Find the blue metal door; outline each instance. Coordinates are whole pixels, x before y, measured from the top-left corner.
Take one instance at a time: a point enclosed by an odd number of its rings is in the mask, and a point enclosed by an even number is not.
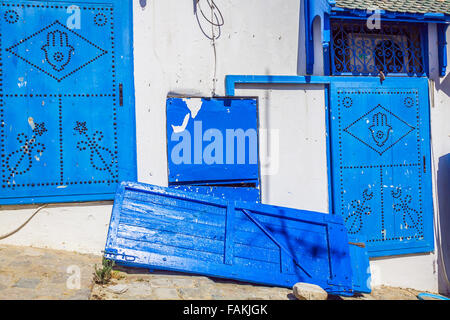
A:
[[[258,138],[258,99],[249,97],[217,97],[211,98],[189,97],[168,97],[167,102],[167,136],[168,174],[169,186],[182,190],[196,192],[231,199],[249,201],[260,201]]]
[[[133,79],[132,67],[131,2],[116,0],[99,0],[91,3],[83,0],[69,2],[25,1],[0,1],[1,55],[0,89],[1,155],[2,180],[0,191],[0,204],[96,200],[113,199],[119,180],[135,180],[135,133]]]
[[[346,81],[340,78],[331,84],[331,93],[330,122],[334,213],[343,215],[350,236],[357,241],[366,241],[371,256],[381,256],[410,253],[433,251],[433,210],[431,181],[428,88],[428,80],[424,78],[390,78],[381,84],[378,78],[370,78],[358,80],[350,78]]]

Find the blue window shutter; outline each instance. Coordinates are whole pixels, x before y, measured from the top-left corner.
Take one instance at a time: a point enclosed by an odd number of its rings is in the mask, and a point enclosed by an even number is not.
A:
[[[221,98],[169,97],[167,101],[167,125],[168,167],[169,185],[188,191],[193,186],[195,191],[216,196],[259,201],[259,166],[257,98]]]

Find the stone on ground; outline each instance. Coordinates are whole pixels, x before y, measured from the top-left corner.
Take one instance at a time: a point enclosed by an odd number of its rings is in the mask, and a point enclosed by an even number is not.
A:
[[[112,293],[117,294],[122,294],[128,290],[128,286],[127,285],[119,284],[118,285],[108,286],[107,289],[109,291]]]
[[[299,300],[327,300],[328,296],[328,293],[323,289],[319,286],[311,284],[305,283],[297,283],[293,288],[293,292],[295,297]]]

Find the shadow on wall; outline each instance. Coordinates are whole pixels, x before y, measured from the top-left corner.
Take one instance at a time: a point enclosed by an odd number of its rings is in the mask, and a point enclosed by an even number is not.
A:
[[[447,280],[449,276],[450,260],[450,233],[447,231],[450,230],[450,158],[450,154],[447,154],[439,159],[437,178],[439,216],[440,223],[439,227],[441,231],[440,233],[441,239],[437,238],[438,247],[440,245],[439,251],[441,256],[438,260],[438,265],[440,270],[444,270],[443,261],[447,270]],[[445,278],[444,271],[439,273],[439,290],[444,293],[450,291],[447,281]]]
[[[435,80],[435,87],[437,91],[441,91],[445,93],[449,98],[450,96],[450,72],[446,77],[441,80],[438,76]]]
[[[298,42],[297,65],[297,74],[300,75],[305,75],[306,73],[306,66],[305,64],[306,60],[305,37],[305,14],[304,5],[305,1],[301,1],[300,3],[299,22],[299,35]]]

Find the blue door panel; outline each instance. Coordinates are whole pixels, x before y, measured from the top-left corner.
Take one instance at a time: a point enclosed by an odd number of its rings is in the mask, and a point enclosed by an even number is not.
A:
[[[277,286],[291,287],[298,282],[306,282],[318,284],[330,293],[348,295],[353,293],[352,264],[347,234],[341,217],[337,216],[245,202],[229,200],[166,188],[136,183],[122,183],[117,193],[113,210],[105,251],[105,256],[121,264],[167,270],[186,272]],[[364,251],[353,251],[354,260],[360,263],[364,262]],[[367,268],[362,275],[357,275],[355,279],[367,279]]]
[[[347,185],[351,186],[355,192],[345,192],[340,195],[340,198],[343,204],[341,208],[349,214],[344,216],[349,235],[368,234],[372,229],[381,230],[382,228],[382,221],[376,214],[372,214],[373,203],[381,203],[381,198],[379,176],[379,172],[375,171],[365,170],[359,169],[361,170],[342,170],[341,178],[345,181]]]
[[[356,241],[366,241],[371,256],[378,256],[433,251],[433,209],[431,184],[428,85],[427,78],[389,78],[382,85],[378,79],[363,82],[338,80],[331,83],[331,144],[333,175],[333,198],[335,213],[342,215],[350,235]]]
[[[1,158],[2,182],[0,190],[0,203],[5,204],[95,200],[113,199],[119,180],[135,180],[136,174],[134,100],[131,49],[131,4],[116,0],[91,2],[80,0],[69,3],[36,1],[0,1],[1,55],[0,93],[1,142]],[[73,22],[78,16],[79,24]]]
[[[9,13],[18,17],[16,22],[6,18],[2,19],[3,40],[2,44],[4,67],[10,76],[4,78],[3,85],[6,92],[13,94],[52,94],[56,92],[78,94],[98,94],[105,93],[105,80],[111,88],[114,70],[111,66],[116,53],[113,47],[115,41],[111,41],[111,36],[121,36],[115,32],[114,14],[115,16],[114,0],[108,1],[99,1],[95,4],[72,1],[69,6],[66,4],[48,6],[48,2],[32,1],[2,1],[2,17],[7,17]],[[70,5],[76,5],[80,10],[80,29],[71,29],[70,18],[72,14],[66,11]],[[101,24],[95,22],[103,18]],[[39,86],[32,84],[39,83]]]

